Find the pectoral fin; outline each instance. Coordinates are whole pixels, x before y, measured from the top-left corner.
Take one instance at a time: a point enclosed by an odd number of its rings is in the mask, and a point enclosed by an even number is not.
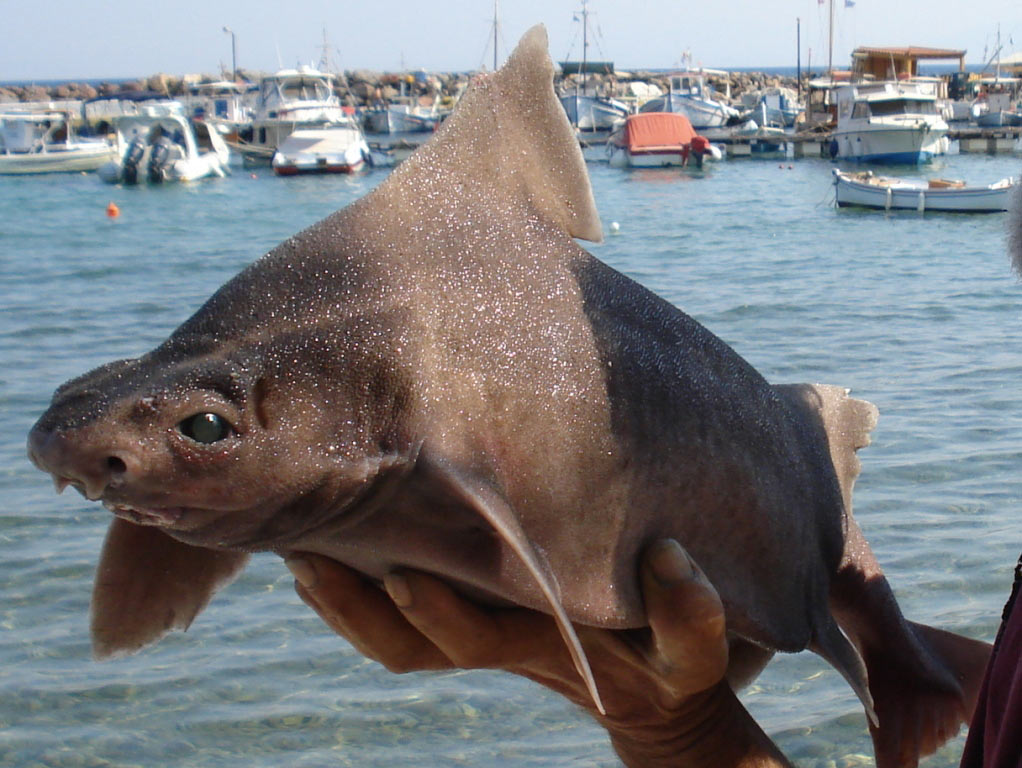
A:
[[[91,632],[94,656],[98,659],[135,652],[173,630],[185,630],[218,589],[230,582],[241,570],[249,558],[246,554],[203,549],[179,542],[157,528],[137,525],[116,517],[108,530],[97,571],[92,598]]]
[[[484,519],[503,541],[507,543],[525,566],[544,596],[580,675],[585,683],[599,712],[605,713],[587,657],[562,604],[554,575],[538,555],[508,501],[490,484],[423,450],[418,459],[416,467],[420,482],[428,482],[436,493],[438,484],[442,486],[444,496],[462,508],[470,510]]]

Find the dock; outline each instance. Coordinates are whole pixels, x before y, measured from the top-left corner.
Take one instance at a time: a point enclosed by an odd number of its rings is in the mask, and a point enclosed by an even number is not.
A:
[[[808,131],[782,136],[772,134],[740,136],[733,135],[722,135],[718,137],[710,137],[714,143],[722,145],[729,157],[747,157],[765,153],[774,153],[796,158],[809,157],[829,157],[830,132]],[[960,153],[996,154],[1022,152],[1022,127],[1016,126],[993,128],[982,128],[972,125],[951,128],[947,132],[948,139],[958,142]]]

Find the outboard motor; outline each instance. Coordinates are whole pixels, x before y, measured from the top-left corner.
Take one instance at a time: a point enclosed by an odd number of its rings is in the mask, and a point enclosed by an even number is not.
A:
[[[122,163],[122,174],[123,182],[127,184],[137,184],[138,180],[138,167],[144,155],[146,146],[145,140],[140,136],[136,136],[129,145],[125,153]]]
[[[704,156],[710,152],[710,143],[708,139],[701,135],[695,135],[690,142],[691,153],[695,158],[697,168],[702,168]]]
[[[162,183],[166,178],[166,173],[171,145],[170,140],[165,136],[161,136],[152,146],[148,168],[148,178],[151,183]]]

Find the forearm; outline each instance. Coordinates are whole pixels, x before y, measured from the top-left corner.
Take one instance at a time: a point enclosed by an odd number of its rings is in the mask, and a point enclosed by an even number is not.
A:
[[[611,722],[602,722],[610,733],[613,747],[628,768],[790,768],[791,764],[752,718],[727,684],[723,682],[688,701],[686,705],[661,721],[623,727]]]

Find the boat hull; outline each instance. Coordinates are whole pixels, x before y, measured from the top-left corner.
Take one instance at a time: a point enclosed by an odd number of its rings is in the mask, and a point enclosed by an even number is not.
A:
[[[953,212],[1001,212],[1009,209],[1012,196],[1018,185],[1010,178],[990,185],[977,187],[933,187],[924,181],[910,181],[877,177],[877,184],[858,180],[856,175],[835,171],[836,204],[841,207],[853,206],[884,210],[907,210]]]
[[[900,127],[896,126],[857,130],[835,131],[832,137],[831,155],[840,159],[867,162],[902,164],[917,164],[931,161],[934,156],[947,153],[946,129],[936,128]]]
[[[611,150],[608,162],[611,167],[652,168],[679,166],[685,166],[689,158],[689,153],[680,149],[675,149],[658,151],[632,152],[625,148],[616,147]]]
[[[74,172],[88,172],[95,171],[114,157],[115,151],[111,145],[104,144],[94,147],[79,145],[71,149],[58,148],[40,152],[0,154],[0,174],[17,175]]]
[[[365,166],[366,158],[370,156],[370,150],[358,127],[335,127],[329,129],[297,131],[282,143],[272,159],[272,168],[277,175],[288,176],[311,174],[341,174],[358,172]]]
[[[559,98],[568,118],[570,123],[582,131],[610,130],[617,123],[627,117],[629,113],[626,105],[615,100],[580,94],[569,93]]]
[[[704,130],[710,128],[721,128],[737,117],[738,112],[732,108],[717,101],[679,94],[672,94],[668,97],[659,97],[646,102],[640,110],[642,112],[671,112],[687,117],[695,130]]]

